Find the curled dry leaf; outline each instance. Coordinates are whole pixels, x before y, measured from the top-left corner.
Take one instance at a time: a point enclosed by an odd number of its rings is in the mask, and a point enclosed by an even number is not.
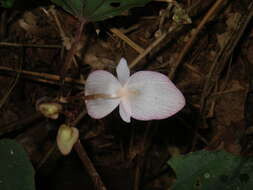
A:
[[[78,139],[79,137],[79,133],[78,129],[73,127],[69,127],[68,125],[64,124],[62,124],[59,129],[58,131],[57,138],[57,144],[58,148],[63,155],[66,155],[70,153],[74,145]]]

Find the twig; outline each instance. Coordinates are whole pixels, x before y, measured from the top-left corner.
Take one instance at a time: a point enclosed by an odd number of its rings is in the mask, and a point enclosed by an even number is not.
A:
[[[58,75],[45,73],[41,73],[35,72],[24,70],[18,70],[3,66],[0,66],[0,71],[6,71],[19,73],[35,77],[39,77],[38,78],[34,80],[36,80],[40,82],[42,82],[46,83],[55,84],[59,85],[60,80],[60,76]],[[82,80],[74,79],[70,77],[66,77],[63,82],[75,84],[79,86],[84,86],[85,82],[86,81]]]
[[[207,103],[213,103],[208,101],[209,97],[212,102],[213,100],[208,96],[215,90],[215,86],[224,68],[227,64],[227,61],[230,59],[233,52],[235,48],[243,34],[246,28],[246,27],[252,18],[253,16],[253,3],[251,2],[248,6],[248,10],[243,13],[245,14],[240,15],[240,17],[239,21],[235,24],[236,28],[234,28],[230,35],[228,39],[220,50],[215,57],[215,60],[212,62],[211,67],[206,77],[206,81],[203,88],[200,101],[200,113],[202,114],[203,122],[202,126],[207,124],[206,123],[206,110],[209,104]],[[193,138],[192,146],[192,150],[194,150],[197,141],[196,138],[196,134]],[[196,131],[198,130],[200,126],[197,126],[195,130]]]
[[[95,189],[100,190],[106,190],[106,188],[101,179],[99,175],[94,167],[85,150],[83,146],[80,141],[79,139],[74,146],[74,148],[82,162],[84,166],[87,170],[87,171],[91,177],[93,182],[95,186]]]
[[[170,79],[173,79],[176,71],[182,61],[189,50],[192,46],[197,36],[203,28],[208,21],[217,11],[226,0],[217,0],[204,17],[199,24],[196,29],[196,30],[191,37],[187,43],[184,47],[177,60],[173,66],[172,66],[168,76],[169,76]]]
[[[141,60],[151,52],[153,48],[154,48],[158,45],[163,41],[165,41],[166,37],[173,32],[176,33],[174,32],[182,31],[183,28],[185,28],[181,25],[179,25],[179,26],[175,24],[175,25],[171,27],[169,31],[167,31],[164,33],[157,39],[146,49],[145,49],[143,53],[138,56],[137,57],[136,59],[132,61],[132,63],[128,66],[131,68],[132,68],[138,64]],[[197,13],[202,11],[202,10],[206,8],[206,4],[205,6],[199,6],[203,4],[202,1],[203,0],[198,0],[189,8],[187,12],[188,12],[190,16],[196,16]],[[166,40],[166,43],[168,43],[168,41],[172,40],[175,35],[173,33],[172,38],[171,36],[169,40]],[[165,1],[171,3],[176,1],[171,0],[167,0]],[[199,11],[196,11],[197,10]]]
[[[1,97],[0,104],[0,110],[6,102],[10,95],[14,89],[19,79],[20,75],[20,74],[19,72],[10,86],[8,90],[3,97],[2,99]]]
[[[129,144],[128,153],[127,157],[131,159],[132,161],[132,158],[133,160],[132,153],[134,149],[134,144],[136,133],[136,128],[134,125],[131,130],[131,135]]]
[[[87,22],[84,18],[83,20],[80,20],[80,25],[77,30],[74,40],[68,53],[67,54],[65,61],[61,69],[60,73],[61,79],[64,79],[65,78],[65,74],[69,69],[71,66],[72,61],[77,49],[79,41],[80,41],[84,26]]]
[[[81,112],[72,124],[72,127],[75,127],[87,113],[87,111],[85,110]]]
[[[52,15],[57,26],[61,37],[64,42],[64,39],[68,39],[68,38],[63,29],[61,25],[57,15],[54,8],[50,8],[49,10]],[[51,16],[50,15],[43,7],[42,9],[47,16]]]
[[[10,95],[14,89],[16,85],[17,84],[20,77],[20,73],[17,73],[17,74],[14,80],[10,86],[8,90],[3,97],[2,99],[1,97],[0,104],[0,110],[6,102]],[[20,65],[20,70],[22,67],[22,62]]]
[[[146,157],[147,151],[150,146],[150,145],[152,141],[152,135],[150,135],[151,126],[150,128],[151,122],[148,123],[149,126],[146,126],[143,138],[142,139],[142,150],[143,152],[136,156],[136,166],[134,172],[134,183],[133,181],[134,186],[133,190],[139,190],[141,177],[142,176],[141,171],[143,171],[144,165],[144,160]],[[141,159],[142,158],[144,159]]]
[[[30,44],[18,43],[4,42],[0,42],[0,46],[4,46],[15,47],[26,47],[41,48],[62,48],[62,46],[60,45],[52,45],[36,44]]]
[[[140,160],[139,156],[137,156],[135,169],[134,174],[134,179],[133,190],[139,190],[140,184],[140,166],[141,168],[140,164]]]
[[[208,97],[208,100],[217,100],[215,99],[222,97],[220,96],[225,96],[230,94],[233,93],[239,92],[241,91],[245,91],[246,89],[242,87],[237,87],[233,89],[226,90],[215,92]]]
[[[253,16],[253,3],[249,3],[251,4],[248,7],[248,11],[242,15],[239,17],[241,17],[236,25],[236,27],[229,38],[224,46],[218,53],[218,54],[213,62],[207,77],[203,90],[202,89],[200,112],[204,113],[205,106],[207,99],[208,96],[211,92],[214,86],[227,62],[234,50],[237,44],[244,32],[246,28],[246,27],[252,18]]]
[[[44,164],[48,159],[57,149],[57,144],[55,143],[53,144],[52,144],[48,151],[46,153],[39,162],[37,166],[36,165],[36,170],[39,170]]]
[[[124,34],[119,30],[115,28],[111,28],[113,29],[110,29],[110,31],[121,39],[131,47],[139,53],[143,53],[144,51],[144,49],[130,39]]]
[[[137,55],[137,59],[136,57],[129,66],[129,68],[132,68],[140,62],[147,54],[151,52],[153,48],[154,48],[162,42],[166,37],[168,33],[169,32],[165,32],[148,47],[138,56]]]
[[[53,21],[54,20],[59,31],[59,33],[62,39],[63,46],[68,50],[71,48],[71,41],[72,37],[68,37],[65,33],[59,20],[56,12],[53,6],[51,7],[50,8],[48,12],[46,9],[42,8],[42,10],[49,18],[53,17]],[[75,57],[73,57],[73,61],[76,67],[78,66],[76,61]]]
[[[29,124],[33,122],[42,118],[42,115],[39,113],[35,113],[31,115],[27,115],[27,117],[25,117],[25,118],[21,120],[15,121],[11,123],[0,127],[0,138],[3,135],[19,130],[23,129],[24,128]]]

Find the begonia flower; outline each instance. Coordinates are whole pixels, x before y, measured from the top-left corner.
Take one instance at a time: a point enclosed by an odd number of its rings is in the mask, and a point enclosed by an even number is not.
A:
[[[127,61],[122,57],[116,69],[117,78],[107,71],[99,70],[92,72],[87,79],[85,89],[85,99],[88,114],[93,118],[100,119],[108,115],[119,105],[119,111],[121,118],[126,122],[131,122],[131,117],[138,120],[156,120],[168,118],[182,109],[185,104],[185,99],[183,95],[167,76],[158,72],[150,71],[139,71],[130,76],[130,72],[127,63]]]

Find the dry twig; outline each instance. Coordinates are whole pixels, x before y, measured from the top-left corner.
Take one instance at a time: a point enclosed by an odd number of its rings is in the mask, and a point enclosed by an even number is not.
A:
[[[173,79],[176,71],[182,61],[187,53],[189,51],[193,44],[197,36],[203,28],[205,25],[209,20],[221,7],[224,2],[226,2],[226,0],[217,0],[204,17],[201,21],[197,27],[195,32],[194,33],[191,37],[190,39],[184,47],[177,60],[173,66],[172,66],[168,76],[169,76],[169,78]]]
[[[99,175],[94,167],[85,150],[80,141],[79,139],[74,146],[74,148],[82,162],[84,166],[87,170],[87,171],[91,177],[94,184],[95,185],[95,189],[100,190],[106,190],[106,188],[101,179]]]
[[[47,45],[41,44],[30,44],[18,43],[4,42],[0,42],[0,46],[4,46],[15,47],[26,47],[30,48],[28,47],[37,48],[62,48],[62,46],[60,45],[51,45],[45,44]]]
[[[169,32],[165,32],[148,47],[139,55],[138,54],[137,58],[134,59],[129,66],[129,68],[133,68],[135,66],[146,56],[148,55],[146,54],[149,54],[153,49],[154,48],[162,42],[167,36]]]
[[[202,92],[201,99],[201,112],[204,113],[204,109],[206,104],[207,97],[211,93],[214,86],[219,78],[221,73],[227,62],[231,57],[231,55],[233,52],[246,27],[253,16],[253,2],[248,6],[248,10],[244,15],[240,16],[240,18],[236,26],[237,26],[234,30],[230,37],[227,41],[223,48],[219,51],[214,61],[213,62],[209,72]]]
[[[19,73],[30,76],[34,77],[36,77],[32,79],[39,82],[41,82],[46,83],[59,85],[60,80],[60,76],[58,75],[45,73],[41,73],[24,70],[20,70],[14,69],[8,67],[2,66],[0,66],[0,71],[4,71],[11,72]],[[84,88],[85,81],[83,80],[74,79],[69,77],[65,77],[64,81],[65,83],[74,84],[78,87]]]
[[[143,53],[144,51],[144,49],[130,39],[124,34],[119,30],[115,28],[111,28],[113,29],[110,29],[110,31],[121,39],[131,47],[139,53]]]

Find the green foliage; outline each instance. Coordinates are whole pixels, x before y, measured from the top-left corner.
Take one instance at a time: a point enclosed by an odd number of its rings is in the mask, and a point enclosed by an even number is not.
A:
[[[14,4],[15,0],[1,0],[0,5],[5,8],[11,8]]]
[[[75,16],[79,18],[84,18],[90,21],[98,21],[106,19],[120,14],[124,11],[134,7],[144,6],[146,3],[150,1],[151,0],[53,0],[51,1],[60,6],[67,11]]]
[[[26,10],[35,8],[41,6],[47,6],[53,3],[49,0],[39,0],[41,1],[35,0],[0,0],[0,7],[9,8],[13,8],[19,10]]]
[[[21,145],[16,143],[14,140],[2,139],[4,140],[0,140],[0,189],[3,190],[35,190],[34,174],[34,170],[26,154],[26,153]]]
[[[229,153],[222,151],[209,152],[207,151],[199,151],[186,155],[176,156],[167,162],[174,170],[177,176],[177,180],[171,190],[212,190],[216,189],[223,190],[247,190],[252,189],[253,185],[253,158],[247,158],[233,155]]]

